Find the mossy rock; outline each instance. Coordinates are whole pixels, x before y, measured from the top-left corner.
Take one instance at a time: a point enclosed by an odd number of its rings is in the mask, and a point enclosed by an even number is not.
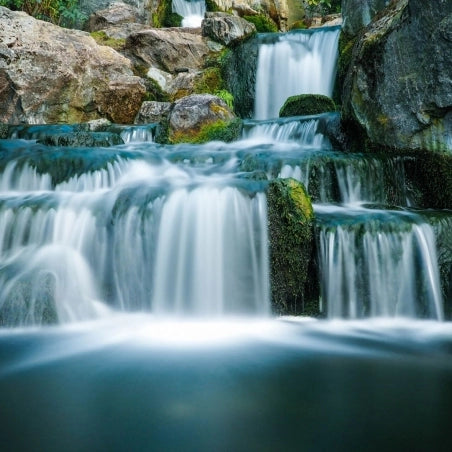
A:
[[[318,280],[317,276],[311,275],[313,271],[314,239],[313,228],[314,214],[310,198],[302,184],[294,179],[274,179],[269,185],[267,192],[270,253],[270,273],[272,306],[275,312],[281,314],[292,314],[319,315],[318,294],[318,288],[314,282]]]
[[[254,24],[258,33],[274,32],[278,32],[278,27],[276,23],[269,17],[260,13],[259,15],[254,15],[250,16],[246,15],[242,17],[249,22]]]
[[[302,94],[300,95],[292,96],[287,99],[280,110],[279,115],[281,117],[314,115],[327,112],[331,112],[336,110],[336,106],[333,100],[327,96],[318,94]]]
[[[119,39],[112,38],[107,35],[105,31],[95,31],[89,34],[93,37],[98,44],[101,45],[108,46],[118,51],[123,50],[125,46],[126,40],[121,38]]]
[[[296,21],[290,25],[289,29],[290,31],[294,30],[307,29],[308,27],[305,21],[303,20],[298,20]]]
[[[213,141],[218,141],[229,142],[237,140],[239,138],[241,130],[241,119],[235,119],[231,121],[218,120],[214,122],[205,124],[198,129],[174,131],[168,141],[172,144],[183,143],[199,144]]]

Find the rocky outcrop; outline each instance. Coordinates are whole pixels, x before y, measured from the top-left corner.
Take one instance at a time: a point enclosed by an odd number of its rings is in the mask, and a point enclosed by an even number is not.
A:
[[[24,13],[16,12],[0,7],[0,92],[6,101],[0,103],[0,122],[19,123],[52,123],[63,122],[74,123],[105,117],[117,123],[132,123],[139,109],[146,89],[141,79],[133,74],[130,61],[108,47],[100,46],[87,34],[80,31],[63,29],[49,23],[37,20]]]
[[[139,22],[138,12],[134,7],[121,2],[112,3],[108,8],[93,13],[89,18],[87,27],[89,31],[95,31],[102,30],[106,28],[124,23],[130,23]]]
[[[342,0],[342,14],[345,19],[343,23],[343,31],[351,36],[355,36],[363,28],[368,25],[378,12],[385,8],[389,4],[390,0]]]
[[[235,116],[224,101],[216,96],[208,94],[197,94],[185,97],[175,102],[169,117],[169,140],[171,143],[186,142],[201,142],[210,141],[215,138],[216,132],[224,132],[235,118]]]
[[[452,54],[452,38],[451,34],[452,14],[452,2],[444,0],[429,2],[418,0],[396,0],[380,13],[358,37],[352,51],[343,91],[344,118],[350,125],[357,124],[364,141],[375,147],[452,152]]]
[[[256,28],[254,24],[252,24],[244,19],[225,13],[207,13],[202,23],[202,34],[209,37],[214,40],[219,42],[224,45],[232,45],[244,40],[256,33]]]
[[[225,11],[231,10],[236,14],[240,16],[249,15],[254,15],[257,11],[271,17],[281,31],[286,31],[289,14],[289,10],[287,0],[213,0],[220,10]]]
[[[300,94],[302,95],[290,96],[281,108],[279,113],[279,117],[316,115],[327,112],[332,112],[336,110],[336,106],[333,100],[327,96],[316,94]]]
[[[126,49],[132,57],[150,67],[155,67],[161,70],[174,74],[178,72],[189,70],[200,70],[203,66],[204,60],[210,51],[206,41],[200,34],[184,29],[150,29],[131,34],[126,42]]]

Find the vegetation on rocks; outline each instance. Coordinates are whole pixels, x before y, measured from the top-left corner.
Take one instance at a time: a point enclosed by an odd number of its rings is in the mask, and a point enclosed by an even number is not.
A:
[[[257,32],[261,33],[268,32],[277,32],[278,28],[277,24],[269,17],[260,13],[259,15],[252,15],[250,16],[246,15],[242,17],[249,22],[254,24],[256,28]]]
[[[0,5],[8,8],[14,11],[23,11],[38,19],[50,22],[65,27],[70,27],[75,25],[75,24],[83,22],[86,18],[81,12],[79,8],[79,0],[0,0]]]
[[[287,99],[280,110],[279,115],[281,117],[311,115],[334,111],[336,110],[336,106],[333,100],[327,96],[315,94],[302,94],[300,95],[292,96]]]
[[[186,130],[179,130],[172,133],[168,141],[172,144],[183,143],[181,142],[196,144],[205,143],[211,141],[217,141],[230,142],[238,139],[240,135],[241,125],[241,120],[235,119],[230,121],[217,120],[217,121],[203,125],[198,129]]]
[[[152,16],[153,26],[158,28],[165,27],[180,27],[183,19],[180,15],[172,11],[172,4],[171,0],[161,0],[158,7],[156,11]]]
[[[123,38],[117,39],[109,37],[105,32],[106,31],[95,31],[90,33],[90,34],[96,41],[99,45],[103,45],[111,47],[116,50],[119,51],[124,49],[126,40]]]
[[[304,314],[319,315],[318,294],[312,296],[317,290],[309,285],[318,278],[307,277],[311,270],[310,265],[314,251],[313,228],[314,215],[311,201],[304,186],[299,182],[293,179],[276,179],[269,183],[267,198],[268,202],[268,221],[269,225],[271,297],[274,311],[283,314]]]

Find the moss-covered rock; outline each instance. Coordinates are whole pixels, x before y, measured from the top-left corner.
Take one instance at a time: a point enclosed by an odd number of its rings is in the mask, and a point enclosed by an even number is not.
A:
[[[316,94],[303,94],[289,97],[281,108],[279,114],[280,117],[312,115],[334,111],[336,110],[336,106],[333,100],[327,96]]]
[[[226,103],[218,97],[210,94],[195,94],[183,98],[175,102],[170,115],[168,125],[168,142],[173,143],[185,142],[194,143],[200,143],[212,140],[232,141],[238,137],[240,126],[233,113]]]
[[[317,276],[312,275],[312,258],[314,253],[313,224],[314,215],[311,201],[303,185],[294,179],[276,179],[269,183],[268,192],[268,211],[270,254],[270,278],[272,303],[274,311],[281,314],[296,314],[319,315],[318,298],[316,286]]]
[[[243,16],[243,20],[244,19],[253,24],[254,24],[258,33],[273,32],[277,32],[278,28],[277,24],[273,20],[273,19],[268,16],[261,14],[258,15],[247,15]]]

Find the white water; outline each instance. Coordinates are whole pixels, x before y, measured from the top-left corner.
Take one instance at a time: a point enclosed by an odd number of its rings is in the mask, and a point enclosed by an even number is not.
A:
[[[396,212],[376,211],[365,209],[353,212],[350,208],[317,206],[316,213],[327,213],[343,215],[344,219],[335,226],[320,227],[319,252],[321,279],[321,288],[323,300],[327,307],[328,317],[333,318],[390,317],[401,317],[416,318],[423,317],[441,320],[443,316],[435,240],[432,228],[426,223],[416,224],[414,216]],[[353,213],[357,214],[356,219],[350,222]],[[365,219],[359,218],[363,214]]]
[[[318,132],[319,120],[314,119],[310,120],[297,120],[290,121],[275,121],[249,122],[243,132],[243,138],[256,142],[265,143],[297,142],[306,147],[320,149],[330,148],[329,140],[322,134]]]
[[[276,42],[268,43],[264,41],[260,44],[259,49],[256,79],[255,112],[254,117],[260,119],[278,118],[280,109],[288,97],[300,94],[323,94],[331,97],[333,91],[337,57],[337,47],[340,30],[336,28],[329,29],[313,32],[293,32],[279,35]]]
[[[209,179],[209,183],[202,183],[203,179],[167,161],[155,164],[121,158],[106,164],[106,168],[75,175],[53,188],[50,175],[37,175],[36,170],[27,165],[20,166],[14,161],[7,164],[0,178],[0,236],[0,311],[3,322],[9,325],[46,323],[56,317],[58,322],[70,322],[104,316],[112,307],[124,311],[146,311],[158,314],[197,315],[247,314],[264,315],[269,314],[268,268],[265,194],[248,195],[236,188],[223,185],[224,175]]]
[[[172,0],[172,11],[178,14],[183,17],[182,24],[183,27],[195,28],[200,27],[206,11],[206,6],[204,0],[191,1],[181,0]]]

